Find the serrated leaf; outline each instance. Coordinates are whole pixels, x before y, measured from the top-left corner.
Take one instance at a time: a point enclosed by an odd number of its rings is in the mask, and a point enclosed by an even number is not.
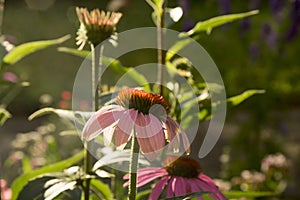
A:
[[[38,169],[37,170],[26,173],[18,177],[13,183],[11,189],[12,187],[12,200],[16,200],[20,192],[25,185],[32,179],[42,174],[45,174],[50,172],[54,172],[61,171],[66,168],[77,162],[78,162],[82,159],[84,154],[82,150],[81,152],[65,160],[52,164],[46,166]]]
[[[96,179],[91,179],[90,186],[91,184],[91,188],[95,193],[96,195],[101,197],[101,199],[110,200],[114,199],[113,198],[113,196],[111,191],[108,185],[107,185],[100,181]]]
[[[3,61],[6,64],[10,64],[10,65],[14,64],[26,56],[35,52],[42,49],[55,45],[62,43],[69,39],[71,36],[69,35],[67,35],[60,38],[51,40],[37,41],[25,43],[15,47],[14,49],[4,56]]]
[[[258,14],[259,11],[257,10],[255,10],[251,11],[242,13],[232,14],[214,17],[209,19],[205,21],[198,22],[193,29],[192,29],[186,33],[181,34],[181,36],[193,36],[203,31],[206,31],[208,35],[212,30],[214,28],[230,22],[250,16],[257,14]]]
[[[5,109],[0,107],[0,126],[1,126],[5,123],[7,119],[11,118],[11,114]]]

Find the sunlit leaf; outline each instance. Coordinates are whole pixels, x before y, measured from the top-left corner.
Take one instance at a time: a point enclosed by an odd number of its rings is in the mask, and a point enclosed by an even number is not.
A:
[[[25,43],[15,47],[12,51],[5,55],[4,59],[3,57],[3,62],[6,64],[14,64],[26,56],[35,52],[42,49],[55,45],[60,44],[64,42],[71,37],[70,35],[66,35],[66,36],[56,39],[51,40],[37,41]]]
[[[265,90],[248,90],[246,91],[241,94],[231,97],[227,99],[228,106],[235,106],[241,103],[252,96],[257,94],[261,94],[265,93]]]
[[[183,38],[185,39],[178,40],[168,51],[166,55],[166,61],[172,60],[171,59],[172,57],[182,49],[192,42],[193,40],[190,38]]]
[[[47,114],[55,114],[62,118],[64,118],[70,120],[74,120],[76,114],[76,117],[79,117],[79,115],[86,120],[88,120],[91,116],[94,113],[92,112],[88,112],[76,111],[60,109],[50,108],[52,107],[46,107],[48,108],[43,108],[31,114],[28,118],[30,120],[32,120],[38,117],[40,117]]]
[[[107,200],[111,200],[113,199],[113,195],[108,185],[107,185],[100,181],[96,179],[91,179],[91,188],[94,192],[99,198]]]
[[[18,196],[23,187],[32,179],[39,176],[39,175],[48,173],[53,172],[61,171],[75,163],[79,162],[83,157],[83,151],[73,156],[72,157],[62,161],[37,169],[37,170],[26,173],[18,177],[13,183],[11,189],[12,187],[12,198],[10,199],[14,200],[17,199]]]
[[[126,75],[127,77],[136,83],[142,86],[143,86],[146,91],[150,91],[150,87],[149,87],[147,79],[141,74],[139,73],[133,68],[126,67],[124,66],[117,60],[116,59],[103,56],[102,60],[104,65],[108,66],[109,67],[121,75],[127,74]],[[89,59],[91,56],[89,51],[83,51],[76,49],[64,47],[61,47],[57,49],[59,50],[59,51],[67,53],[78,56],[84,58],[88,57]]]
[[[44,195],[45,199],[43,200],[51,200],[58,196],[59,195],[63,192],[67,190],[72,190],[76,184],[76,181],[74,180],[72,181],[65,181],[59,182],[54,184],[45,191]]]
[[[125,150],[121,151],[115,151],[104,156],[94,164],[93,168],[93,172],[94,171],[104,166],[106,166],[110,165],[114,163],[119,163],[129,161],[130,155],[130,151],[128,150]],[[139,163],[145,165],[149,165],[148,161],[145,160],[141,158],[139,159]]]
[[[227,105],[227,108],[230,108],[236,106],[240,104],[254,95],[258,94],[262,94],[265,93],[265,90],[248,90],[238,95],[229,98],[228,97],[226,101]],[[218,107],[225,103],[226,102],[212,102],[212,104],[208,106],[200,108],[200,111],[199,116],[200,120],[208,120],[212,118],[214,116],[211,116],[211,110],[214,109],[217,114],[218,110]]]
[[[258,10],[254,10],[248,12],[235,14],[231,14],[220,16],[214,17],[209,19],[205,21],[198,22],[193,29],[192,29],[186,33],[181,34],[181,36],[193,36],[203,31],[206,31],[208,35],[212,30],[214,28],[230,22],[250,16],[257,14],[258,14]]]
[[[82,50],[80,50],[72,48],[63,47],[59,47],[58,50],[58,51],[66,53],[77,56],[84,58],[88,57],[91,58],[91,54],[90,51]]]
[[[11,118],[11,114],[5,109],[0,107],[0,126],[1,126],[5,123],[7,119]]]

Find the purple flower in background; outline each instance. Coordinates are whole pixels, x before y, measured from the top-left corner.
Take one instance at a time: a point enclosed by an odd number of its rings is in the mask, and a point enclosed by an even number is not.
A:
[[[252,64],[256,62],[259,58],[261,53],[260,50],[259,45],[255,43],[252,43],[250,46],[249,50],[250,58]]]
[[[16,83],[18,79],[16,75],[14,73],[10,72],[6,72],[3,74],[3,78],[2,76],[3,80],[4,80],[9,82]]]
[[[261,40],[265,42],[270,48],[274,50],[276,48],[277,44],[277,34],[268,23],[263,23],[261,33]]]
[[[187,16],[190,11],[191,7],[191,3],[190,0],[178,0],[178,4],[183,10],[184,19],[183,24],[183,31],[187,32],[188,31],[193,28],[195,24],[194,20],[188,17]]]
[[[286,35],[286,40],[290,41],[294,39],[298,33],[300,24],[300,0],[294,0],[294,1],[291,12],[291,26],[289,30]]]
[[[231,7],[230,0],[221,0],[217,1],[219,2],[219,7],[220,13],[221,15],[230,13]]]
[[[279,21],[281,17],[282,11],[285,5],[286,1],[287,0],[270,0],[269,2],[270,10],[272,14],[275,18],[275,19]]]
[[[240,28],[241,34],[242,35],[244,36],[246,33],[247,32],[250,30],[251,26],[251,24],[249,18],[245,18],[241,20]]]

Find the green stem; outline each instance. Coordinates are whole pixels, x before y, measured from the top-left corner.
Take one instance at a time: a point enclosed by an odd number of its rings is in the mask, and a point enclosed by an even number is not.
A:
[[[140,148],[134,133],[132,138],[131,151],[130,163],[129,170],[129,176],[130,174],[129,180],[129,184],[128,199],[131,200],[135,200],[136,196],[137,189],[136,184],[137,186],[137,169],[138,165],[139,149]]]
[[[99,71],[101,72],[102,68],[102,64],[103,45],[99,48],[95,48],[93,44],[91,44],[92,64],[92,84],[93,110],[96,111],[99,109],[100,101],[99,103],[100,83],[101,81],[99,77]],[[89,142],[86,142],[85,154],[84,159],[84,170],[86,175],[90,174],[91,172],[92,167],[93,163],[93,157],[89,151],[88,151],[90,144]],[[89,200],[90,192],[90,183],[91,179],[87,178],[85,182],[84,193],[84,200]]]
[[[5,1],[6,0],[0,0],[0,35],[2,35],[3,20],[4,9]]]
[[[163,32],[164,24],[165,9],[167,2],[167,0],[165,0],[162,7],[162,13],[159,14],[161,15],[157,15],[157,46],[158,66],[157,77],[157,81],[159,85],[160,89],[159,88],[160,95],[163,95],[163,67],[165,64],[165,51],[163,50],[164,48],[164,30]]]

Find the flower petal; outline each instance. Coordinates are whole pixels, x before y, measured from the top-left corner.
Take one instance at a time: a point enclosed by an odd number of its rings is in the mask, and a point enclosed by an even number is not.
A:
[[[126,132],[122,131],[119,127],[116,127],[114,137],[114,141],[116,146],[119,147],[124,145],[122,144],[126,144],[128,142],[130,135],[129,136]]]
[[[211,187],[211,191],[215,193],[209,194],[209,195],[215,199],[220,200],[225,200],[227,199],[221,192],[212,179],[205,175],[201,173],[200,175],[199,173],[198,179],[199,177],[200,181],[204,182],[210,189]]]
[[[166,182],[168,181],[169,177],[165,177],[163,178],[159,181],[156,184],[152,190],[152,191],[149,197],[149,200],[155,200],[159,199],[159,195],[160,196],[162,192],[165,187]]]
[[[148,159],[153,160],[160,152],[165,145],[165,135],[161,123],[153,114],[145,115],[141,113],[137,116],[135,128],[136,132],[136,136],[138,140],[141,150],[145,155]]]
[[[82,137],[87,140],[90,140],[94,138],[100,134],[104,129],[111,125],[118,120],[120,115],[123,111],[123,109],[119,106],[114,106],[116,105],[112,106],[106,106],[101,109],[94,114],[87,122],[83,128]]]
[[[176,179],[174,181],[174,188],[175,196],[181,196],[186,194],[187,192],[186,190],[187,184],[184,178],[182,177],[176,177]]]
[[[121,129],[122,132],[128,134],[126,135],[131,135],[133,129],[138,113],[138,111],[133,109],[131,109],[124,111],[124,112],[120,117],[120,119],[118,123],[118,128]]]
[[[174,192],[173,187],[174,181],[174,177],[171,177],[168,183],[166,193],[166,198],[169,198],[174,196],[173,190]]]
[[[107,146],[109,146],[111,143],[115,130],[115,123],[112,124],[112,125],[104,129],[103,132],[104,145]]]
[[[169,145],[168,149],[169,151],[173,150],[175,154],[179,152],[180,142],[180,138],[178,132],[178,127],[174,120],[170,117],[167,117],[166,121],[165,125],[166,123],[167,136],[169,141]]]
[[[206,182],[206,181],[199,178],[198,179],[194,178],[196,179],[192,179],[195,183],[196,184],[204,191],[207,192],[213,192],[208,194],[208,195],[217,200],[226,200],[227,198],[220,192],[215,184],[211,182]]]

